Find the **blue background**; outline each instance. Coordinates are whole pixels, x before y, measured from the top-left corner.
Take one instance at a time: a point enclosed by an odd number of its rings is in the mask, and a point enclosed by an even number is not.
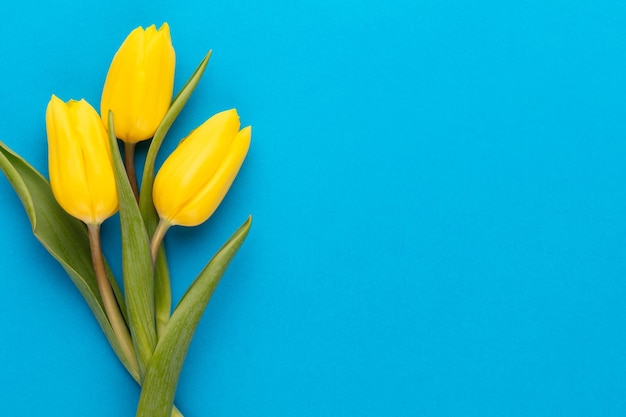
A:
[[[622,1],[531,0],[526,2],[427,0],[356,1],[304,0],[299,2],[114,0],[108,2],[22,1],[1,4],[0,139],[47,174],[44,110],[52,92],[65,100],[84,97],[97,106],[110,59],[132,28],[169,21],[177,54],[176,89],[180,88],[208,49],[215,51],[202,82],[172,130],[163,150],[169,151],[190,130],[215,112],[237,106],[243,125],[253,124],[253,145],[238,179],[217,214],[200,228],[173,228],[167,238],[177,300],[214,251],[251,212],[255,216],[251,234],[214,295],[193,341],[179,385],[177,403],[187,416],[625,416],[626,408],[626,4]],[[30,416],[133,416],[139,391],[117,361],[85,304],[63,271],[32,236],[25,213],[7,181],[0,178],[1,238],[0,320],[0,395],[4,414]],[[104,238],[108,257],[119,272],[118,218],[105,223]]]

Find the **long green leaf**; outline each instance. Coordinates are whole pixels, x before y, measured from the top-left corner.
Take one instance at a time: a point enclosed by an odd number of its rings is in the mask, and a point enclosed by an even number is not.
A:
[[[154,295],[153,266],[149,246],[148,234],[124,168],[114,131],[113,120],[113,113],[109,112],[108,118],[109,138],[119,203],[122,243],[122,266],[129,327],[132,335],[139,364],[140,377],[144,375],[145,368],[156,345],[156,334],[154,308]]]
[[[231,237],[215,255],[189,288],[177,306],[161,338],[158,343],[148,367],[143,384],[136,417],[166,417],[170,415],[179,377],[188,348],[195,330],[212,294],[228,265],[242,244],[249,231],[251,224],[251,216]]]
[[[200,80],[205,70],[213,51],[209,51],[180,91],[176,96],[158,128],[152,140],[146,156],[142,178],[140,196],[140,206],[142,214],[147,223],[148,229],[152,232],[157,225],[158,219],[152,200],[152,191],[155,174],[154,170],[157,154],[167,133],[177,117],[187,102]]]
[[[211,55],[210,50],[181,90],[177,95],[156,132],[147,153],[143,172],[140,196],[140,209],[147,229],[150,236],[154,233],[158,220],[158,216],[154,207],[152,197],[152,191],[154,179],[154,168],[157,154],[164,139],[171,126],[181,111],[199,82],[205,70]],[[159,337],[169,319],[171,311],[171,290],[167,260],[163,246],[160,247],[155,264],[155,311],[157,330]]]
[[[3,143],[0,141],[0,167],[13,187],[23,204],[31,224],[33,233],[50,254],[59,262],[68,274],[93,312],[105,335],[119,358],[131,375],[137,377],[136,372],[131,369],[127,360],[123,353],[107,318],[98,289],[91,259],[87,230],[83,223],[66,213],[55,200],[48,182],[40,173]],[[119,299],[123,302],[118,285],[110,274],[111,283]]]

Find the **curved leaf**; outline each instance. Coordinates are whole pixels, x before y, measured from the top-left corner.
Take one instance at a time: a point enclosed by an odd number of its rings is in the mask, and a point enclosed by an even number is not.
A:
[[[122,260],[123,280],[128,318],[128,324],[132,335],[139,366],[139,373],[141,377],[156,345],[156,334],[154,310],[154,296],[153,265],[150,252],[148,235],[122,161],[113,126],[113,113],[109,111],[108,121],[109,141],[112,155],[119,205],[122,242]]]
[[[13,187],[23,204],[31,224],[33,233],[50,254],[59,262],[68,274],[90,307],[115,352],[131,375],[137,378],[137,372],[131,369],[127,360],[123,354],[105,313],[98,289],[91,259],[87,230],[83,223],[66,213],[58,204],[53,195],[49,184],[43,176],[22,158],[0,141],[0,167]],[[110,273],[109,278],[119,301],[123,301],[119,287]]]
[[[158,151],[169,129],[195,89],[205,70],[211,55],[211,51],[209,51],[173,101],[163,120],[158,128],[150,145],[145,161],[141,185],[140,200],[140,208],[149,236],[153,234],[158,222],[158,216],[154,207],[152,197],[152,190],[154,179],[154,167]],[[168,267],[163,244],[159,250],[155,264],[154,276],[155,284],[155,311],[157,330],[159,337],[169,319],[171,311],[171,290]]]
[[[214,256],[189,288],[177,306],[162,336],[157,345],[147,370],[143,384],[136,417],[166,417],[170,415],[179,377],[187,351],[196,328],[214,290],[230,262],[242,244],[249,231],[251,224],[250,216]]]
[[[140,197],[140,205],[141,211],[147,223],[147,227],[153,231],[158,222],[158,217],[156,214],[152,200],[152,188],[154,180],[154,168],[156,157],[164,139],[171,126],[187,102],[200,80],[205,70],[212,53],[210,50],[180,91],[173,100],[171,105],[154,135],[147,153],[142,177]]]

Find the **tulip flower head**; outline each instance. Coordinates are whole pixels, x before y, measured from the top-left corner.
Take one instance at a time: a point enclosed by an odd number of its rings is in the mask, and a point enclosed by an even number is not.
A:
[[[83,99],[79,101],[71,100],[66,103],[53,95],[48,105],[46,113],[46,125],[49,148],[49,165],[50,183],[54,197],[65,211],[88,224],[99,224],[116,212],[118,207],[118,202],[110,148],[107,133],[96,110]]]
[[[251,135],[251,126],[239,130],[240,124],[236,110],[233,109],[216,114],[190,133],[164,162],[155,179],[153,193],[154,204],[162,220],[172,225],[194,226],[203,223],[213,214],[223,199],[235,178],[244,160],[250,145]]]
[[[157,30],[154,24],[146,29],[138,27],[130,33],[115,55],[108,71],[101,99],[101,113],[103,120],[107,121],[109,109],[113,111],[116,137],[126,142],[134,143],[151,138],[160,124],[170,105],[173,93],[175,65],[175,52],[172,45],[169,26],[165,23]]]

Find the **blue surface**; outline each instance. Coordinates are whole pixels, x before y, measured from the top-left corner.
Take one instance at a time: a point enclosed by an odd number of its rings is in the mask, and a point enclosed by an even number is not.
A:
[[[200,228],[172,230],[167,237],[176,299],[221,243],[251,213],[255,216],[251,234],[216,292],[194,338],[179,385],[177,403],[187,416],[625,416],[626,404],[626,4],[622,1],[529,1],[523,2],[430,0],[265,2],[240,0],[219,2],[187,1],[40,2],[25,0],[1,5],[0,139],[47,173],[44,110],[52,92],[64,99],[84,97],[96,105],[111,57],[128,32],[136,26],[169,21],[177,54],[177,90],[210,47],[215,52],[201,84],[172,131],[164,150],[170,150],[189,130],[217,111],[237,106],[244,124],[253,124],[252,149],[236,183],[217,214]],[[62,270],[31,235],[27,219],[7,180],[0,179],[2,219],[0,302],[1,359],[0,396],[6,416],[133,416],[139,391],[116,360],[84,302]],[[106,253],[114,264],[119,261],[117,218],[104,225]]]

